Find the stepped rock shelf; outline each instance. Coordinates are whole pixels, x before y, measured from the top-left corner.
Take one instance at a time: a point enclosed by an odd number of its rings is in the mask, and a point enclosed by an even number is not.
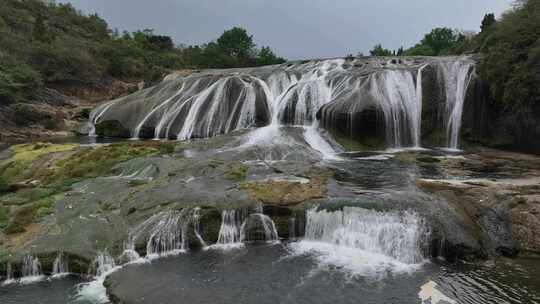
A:
[[[195,253],[214,258],[212,252],[233,250],[260,243],[272,245],[271,256],[282,246],[299,257],[315,251],[321,264],[334,266],[354,276],[376,277],[420,271],[428,261],[477,260],[500,256],[514,257],[520,252],[540,252],[540,240],[536,236],[540,221],[536,211],[539,194],[540,158],[477,147],[459,151],[460,143],[483,133],[474,116],[483,111],[482,84],[475,74],[473,57],[362,58],[353,60],[337,59],[302,62],[260,68],[200,71],[189,75],[169,75],[161,84],[116,100],[105,102],[93,110],[86,128],[91,143],[34,143],[12,146],[0,153],[1,183],[0,208],[0,272],[7,285],[76,273],[95,280],[82,286],[77,296],[89,297],[98,289],[97,302],[132,302],[138,291],[125,284],[131,266],[160,258]],[[135,139],[111,143],[100,142],[105,135]]]
[[[86,133],[133,138],[166,138],[183,140],[193,138],[209,137],[241,129],[266,126],[301,125],[313,128],[322,127],[334,134],[336,139],[352,139],[360,144],[379,148],[416,147],[426,144],[457,149],[462,122],[462,115],[466,98],[477,96],[481,86],[470,84],[479,82],[474,73],[475,61],[470,57],[445,57],[439,58],[421,57],[401,58],[334,59],[291,63],[268,67],[202,71],[188,75],[180,74],[169,75],[161,84],[119,99],[104,103],[92,112]],[[475,126],[468,124],[467,130]]]

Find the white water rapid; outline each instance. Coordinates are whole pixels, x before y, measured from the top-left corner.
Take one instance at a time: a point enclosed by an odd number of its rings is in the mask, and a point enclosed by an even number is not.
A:
[[[416,269],[424,260],[422,252],[423,242],[426,238],[426,229],[422,220],[417,214],[410,212],[381,212],[351,207],[346,207],[342,210],[336,211],[317,210],[313,209],[307,212],[305,234],[304,239],[290,245],[295,254],[314,254],[321,266],[326,267],[332,266],[342,268],[354,276],[380,277],[390,272],[407,272]]]

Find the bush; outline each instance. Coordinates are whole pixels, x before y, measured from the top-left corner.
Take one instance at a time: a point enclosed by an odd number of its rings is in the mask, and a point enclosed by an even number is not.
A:
[[[3,60],[0,59],[0,100],[4,101],[7,104],[20,101],[25,98],[31,97],[33,93],[42,87],[42,82],[40,74],[27,64],[21,63],[15,61]]]
[[[540,149],[540,26],[540,0],[530,0],[522,1],[520,6],[505,14],[499,22],[493,23],[489,18],[484,20],[484,29],[476,38],[479,50],[484,56],[479,68],[480,76],[489,83],[490,91],[493,98],[494,104],[498,111],[498,130],[514,138],[514,144],[529,148]]]

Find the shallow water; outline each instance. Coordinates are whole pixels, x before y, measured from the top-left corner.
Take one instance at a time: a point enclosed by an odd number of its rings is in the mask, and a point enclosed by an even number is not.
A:
[[[69,276],[67,277],[50,280],[45,280],[29,284],[20,284],[16,283],[0,286],[0,303],[5,304],[18,304],[22,303],[43,304],[64,304],[73,300],[76,294],[76,285],[82,282],[77,276]]]
[[[473,304],[502,303],[540,303],[540,279],[537,275],[540,268],[538,259],[497,260],[477,265],[445,266],[430,262],[404,271],[390,268],[381,276],[373,276],[331,263],[322,263],[320,257],[326,253],[316,251],[299,254],[292,249],[295,243],[281,244],[252,244],[239,248],[227,250],[212,249],[165,258],[142,264],[129,265],[111,275],[118,286],[114,291],[130,303],[171,303],[171,299],[181,299],[181,303],[371,303],[421,303],[419,293],[423,287],[436,283],[435,293],[456,303]],[[72,276],[64,279],[41,282],[29,285],[12,285],[0,287],[0,303],[12,304],[27,303],[93,303],[85,300],[75,301],[76,285],[81,282]]]

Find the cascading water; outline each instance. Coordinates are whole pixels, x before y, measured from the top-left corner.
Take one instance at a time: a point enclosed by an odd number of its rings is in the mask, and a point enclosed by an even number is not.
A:
[[[187,249],[186,232],[188,222],[184,220],[184,211],[171,211],[163,214],[163,216],[156,222],[154,227],[151,230],[150,236],[147,243],[147,255],[150,256],[154,255],[173,254],[183,252]]]
[[[261,240],[272,242],[279,240],[279,237],[274,223],[271,218],[263,214],[262,205],[261,205],[251,210],[247,209],[231,210],[226,210],[222,211],[222,220],[217,243],[209,247],[214,248],[222,248],[224,249],[242,246],[244,242],[248,241]]]
[[[42,272],[41,264],[38,258],[28,255],[23,258],[22,269],[21,274],[23,275],[19,281],[21,284],[30,283],[44,279],[45,277]]]
[[[236,246],[241,244],[241,230],[240,228],[245,217],[243,210],[238,211],[236,210],[222,210],[222,220],[219,232],[217,243],[218,246],[226,247],[231,246]]]
[[[354,207],[346,207],[339,211],[309,210],[306,215],[305,237],[302,241],[292,244],[291,247],[296,254],[306,254],[315,253],[317,258],[322,265],[343,267],[353,275],[358,275],[374,277],[382,275],[390,271],[407,271],[416,267],[424,260],[422,252],[423,242],[426,238],[427,230],[423,221],[417,214],[410,212],[380,212]]]
[[[189,246],[187,236],[189,225],[192,224],[194,233],[200,243],[204,247],[208,246],[200,233],[201,229],[200,224],[201,208],[196,207],[192,209],[184,209],[180,211],[174,210],[165,211],[155,214],[137,226],[129,232],[127,241],[124,244],[124,250],[120,258],[130,263],[141,258],[135,249],[137,240],[146,239],[146,254],[148,258],[152,258],[162,255],[176,254],[187,250]]]
[[[99,252],[93,262],[93,264],[89,270],[89,273],[94,275],[95,277],[99,277],[106,273],[110,272],[110,271],[116,267],[116,264],[114,258],[106,251],[102,251],[104,252]]]
[[[89,275],[93,276],[94,280],[88,283],[81,284],[77,286],[78,291],[76,298],[77,301],[86,301],[92,303],[97,303],[102,304],[110,302],[107,295],[106,289],[103,284],[107,276],[121,268],[116,265],[114,258],[106,251],[102,251],[97,254],[89,270]]]
[[[256,68],[204,71],[185,76],[169,77],[158,86],[137,92],[130,96],[102,104],[91,113],[90,121],[92,125],[107,122],[115,122],[129,130],[134,138],[144,137],[185,139],[207,137],[253,127],[264,127],[251,133],[246,143],[241,146],[288,144],[279,128],[285,125],[303,126],[305,141],[326,158],[331,158],[336,148],[318,131],[319,126],[328,129],[339,129],[360,140],[366,131],[362,125],[355,125],[354,119],[367,119],[364,111],[375,109],[383,118],[387,148],[421,147],[421,120],[425,92],[423,82],[434,77],[425,77],[426,67],[441,74],[439,86],[446,91],[446,113],[444,125],[449,148],[457,148],[463,105],[469,83],[473,76],[474,61],[468,57],[414,58],[401,57],[390,61],[379,58],[361,58],[352,60],[336,59],[303,62]]]
[[[52,274],[53,278],[65,276],[69,274],[69,264],[67,256],[64,253],[60,252],[55,259],[53,263],[53,270]]]
[[[418,94],[417,85],[421,87],[421,81],[418,81],[416,86],[414,80],[412,73],[406,70],[387,70],[382,72],[374,74],[371,78],[371,93],[378,102],[380,108],[384,114],[387,137],[389,147],[398,148],[404,146],[420,147],[420,121],[422,106],[422,96]],[[421,79],[421,69],[418,72]]]
[[[109,101],[97,107],[92,111],[91,112],[89,116],[89,136],[92,137],[98,136],[96,134],[96,127],[95,127],[101,117],[109,108],[113,106],[115,102],[113,101]]]
[[[444,80],[446,96],[445,121],[447,144],[447,148],[455,150],[459,149],[459,135],[461,127],[463,107],[469,85],[472,79],[474,74],[473,70],[474,62],[467,58],[457,60],[441,60],[439,63],[441,67],[440,71]]]
[[[201,213],[201,208],[197,207],[193,209],[192,213],[192,217],[194,232],[195,235],[203,247],[204,248],[208,246],[201,235],[201,227],[200,223]]]
[[[8,262],[6,266],[6,278],[2,283],[2,285],[7,285],[15,283],[15,281],[12,267],[11,263]]]
[[[264,240],[269,242],[278,241],[279,237],[276,229],[275,224],[270,217],[261,213],[253,213],[255,214],[250,214],[248,218],[243,222],[240,228],[240,238],[241,242],[255,240],[259,240],[262,238],[258,235],[254,240],[250,235],[255,232],[259,232],[258,229],[262,228]]]

